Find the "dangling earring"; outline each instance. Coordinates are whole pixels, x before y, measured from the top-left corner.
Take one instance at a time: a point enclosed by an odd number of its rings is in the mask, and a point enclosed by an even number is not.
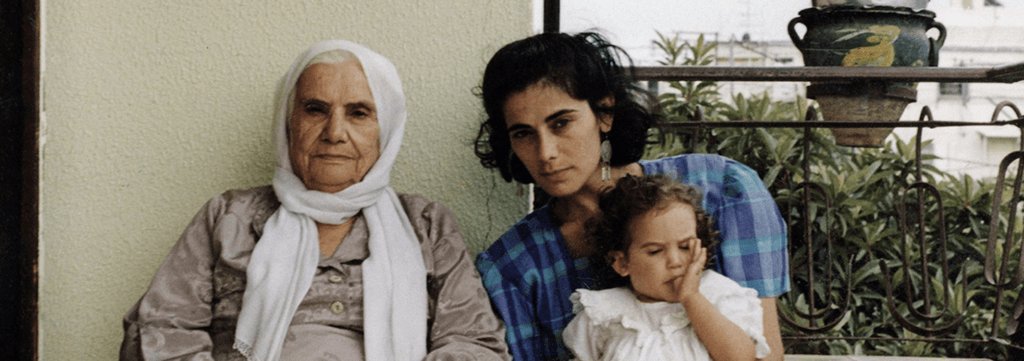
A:
[[[601,164],[602,176],[602,181],[607,181],[611,179],[611,175],[610,162],[612,154],[612,147],[607,137],[606,133],[601,133],[602,141],[600,147]]]

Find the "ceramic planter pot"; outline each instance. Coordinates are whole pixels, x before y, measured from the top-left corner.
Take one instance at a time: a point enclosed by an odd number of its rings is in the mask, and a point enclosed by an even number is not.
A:
[[[864,83],[835,83],[811,84],[807,89],[807,97],[817,101],[824,119],[837,121],[858,122],[897,121],[908,104],[916,101],[917,90],[911,85],[894,83],[866,82]],[[894,128],[887,127],[883,128],[830,128],[837,145],[856,147],[880,147],[884,145],[884,141]]]
[[[938,52],[945,40],[946,30],[942,24],[934,20],[936,14],[927,10],[916,11],[903,8],[880,6],[866,8],[853,6],[833,6],[822,8],[811,8],[800,11],[798,17],[791,20],[788,26],[789,35],[794,44],[801,52],[806,66],[936,66],[938,62]],[[930,39],[925,32],[933,28],[940,30],[938,39]],[[796,33],[796,24],[802,24],[808,29],[802,38]]]
[[[906,7],[918,10],[925,9],[929,0],[812,0],[812,7],[821,7],[841,5],[866,6],[881,6]]]
[[[803,56],[805,66],[857,66],[912,67],[935,66],[938,62],[938,52],[946,37],[945,27],[934,20],[935,13],[925,10],[880,6],[869,7],[847,6],[803,9],[797,18],[790,21],[788,28],[790,37]],[[825,120],[834,121],[878,121],[897,122],[907,104],[916,101],[916,84],[910,83],[862,83],[812,84],[807,88],[807,97],[818,102]],[[833,128],[838,145],[853,146],[881,146],[892,128]],[[796,24],[802,24],[808,29],[802,39],[795,31]],[[938,39],[929,38],[926,32],[933,27],[939,31]]]

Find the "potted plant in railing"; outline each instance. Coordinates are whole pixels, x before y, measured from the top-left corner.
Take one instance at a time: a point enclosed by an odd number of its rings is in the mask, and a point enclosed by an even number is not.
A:
[[[923,9],[928,0],[816,0],[811,3],[816,6],[800,11],[798,17],[791,20],[788,27],[790,37],[803,56],[805,66],[856,66],[911,67],[934,66],[938,65],[938,52],[946,37],[945,27],[935,20],[935,13]],[[906,105],[916,100],[916,84],[892,82],[850,82],[846,83],[812,83],[807,90],[807,97],[818,101],[824,119],[832,121],[898,121]],[[892,128],[833,128],[837,144],[848,146],[881,146]],[[803,24],[807,29],[802,38],[797,32],[796,24]],[[938,36],[935,40],[927,35],[927,30],[938,29]]]

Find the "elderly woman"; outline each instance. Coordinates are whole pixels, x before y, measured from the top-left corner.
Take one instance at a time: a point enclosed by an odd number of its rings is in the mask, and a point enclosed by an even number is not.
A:
[[[147,292],[125,317],[121,359],[284,360],[416,360],[429,359],[508,360],[502,323],[494,316],[450,210],[418,195],[396,193],[389,185],[389,176],[402,141],[406,119],[405,101],[397,71],[387,59],[360,45],[344,41],[328,41],[314,45],[301,54],[278,86],[274,134],[278,163],[272,186],[226,192],[209,201],[194,219],[160,267]]]

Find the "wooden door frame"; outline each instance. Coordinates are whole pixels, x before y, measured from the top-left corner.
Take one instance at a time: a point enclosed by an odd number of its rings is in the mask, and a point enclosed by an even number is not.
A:
[[[6,0],[0,11],[0,310],[0,338],[3,344],[5,358],[13,360],[38,360],[38,324],[39,188],[40,54],[41,15],[39,0]]]

